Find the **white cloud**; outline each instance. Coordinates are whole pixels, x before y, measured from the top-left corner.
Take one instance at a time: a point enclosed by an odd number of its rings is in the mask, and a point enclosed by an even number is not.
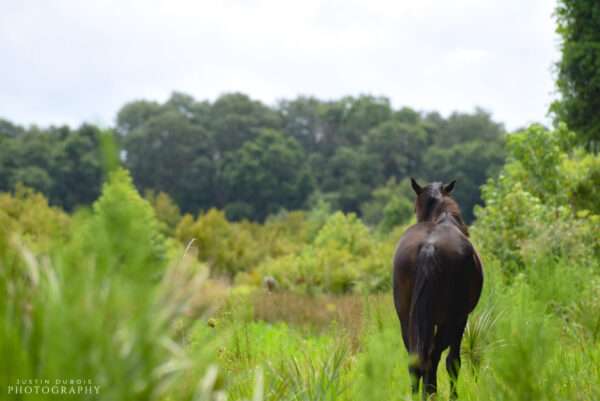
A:
[[[53,1],[2,1],[0,10],[0,116],[22,123],[79,123],[86,119],[112,121],[118,108],[128,101],[139,98],[165,99],[172,90],[187,92],[199,99],[213,99],[221,93],[234,90],[245,92],[268,103],[302,94],[312,94],[322,98],[335,98],[350,94],[371,93],[390,97],[395,105],[446,113],[456,110],[470,110],[479,105],[493,112],[495,118],[513,128],[535,120],[543,120],[553,92],[552,64],[559,58],[552,17],[553,0],[491,0],[349,1],[295,1],[255,0],[187,1],[179,0],[82,2],[73,0]]]

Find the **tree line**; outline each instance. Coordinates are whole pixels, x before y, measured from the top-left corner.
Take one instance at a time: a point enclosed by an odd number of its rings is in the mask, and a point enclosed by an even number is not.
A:
[[[174,93],[165,103],[141,100],[128,103],[118,112],[116,125],[109,133],[122,150],[122,159],[141,191],[164,192],[174,199],[183,211],[192,213],[215,207],[225,210],[228,218],[260,220],[283,209],[311,208],[317,205],[328,205],[331,209],[359,213],[368,223],[390,225],[411,214],[410,192],[405,180],[410,175],[426,180],[459,180],[456,195],[468,221],[473,220],[473,206],[481,202],[479,187],[498,169],[504,158],[504,128],[480,108],[471,113],[454,113],[446,118],[435,112],[423,113],[406,107],[395,110],[386,97],[361,96],[325,101],[310,97],[299,97],[269,106],[240,93],[225,94],[213,102],[199,101],[183,93]],[[0,191],[11,191],[20,183],[41,192],[54,204],[69,210],[89,204],[99,196],[103,174],[100,137],[103,131],[97,126],[85,124],[76,129],[66,127],[22,127],[0,118]],[[561,43],[561,58],[556,64],[556,85],[561,97],[550,106],[557,125],[560,120],[577,133],[577,141],[593,152],[600,150],[600,67],[600,3],[559,0],[555,12]]]
[[[484,110],[478,109],[470,113],[454,113],[445,118],[437,112],[419,112],[407,107],[395,109],[387,98],[363,95],[326,101],[311,97],[299,97],[268,106],[241,93],[224,94],[214,101],[199,101],[186,94],[174,92],[165,103],[143,100],[131,101],[119,110],[114,128],[108,131],[120,148],[122,163],[129,169],[140,192],[163,192],[169,195],[184,212],[196,213],[214,207],[224,210],[229,220],[249,219],[261,221],[280,210],[306,209],[325,204],[331,209],[357,213],[374,225],[386,220],[396,223],[412,214],[411,194],[406,182],[406,177],[413,176],[426,180],[459,180],[456,195],[467,218],[471,221],[473,205],[481,202],[479,187],[503,164],[505,129]],[[68,210],[90,203],[98,197],[103,176],[100,136],[104,130],[86,123],[75,130],[66,126],[45,128],[20,126],[0,119],[0,191],[12,191],[18,182],[44,193],[52,203]]]

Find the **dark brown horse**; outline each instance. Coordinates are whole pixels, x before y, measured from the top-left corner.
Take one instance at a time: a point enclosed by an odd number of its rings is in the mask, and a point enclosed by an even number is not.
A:
[[[460,346],[468,315],[475,307],[479,299],[483,282],[482,264],[477,253],[468,238],[468,230],[462,218],[457,203],[450,197],[455,181],[447,185],[432,183],[422,187],[411,177],[412,187],[417,195],[415,206],[417,222],[406,231],[398,243],[393,262],[393,290],[395,307],[400,320],[404,343],[412,359],[409,368],[413,393],[418,391],[419,383],[423,377],[423,397],[436,392],[437,382],[436,373],[441,353],[450,346],[446,364],[451,383],[451,397],[456,398],[456,382],[460,366]]]

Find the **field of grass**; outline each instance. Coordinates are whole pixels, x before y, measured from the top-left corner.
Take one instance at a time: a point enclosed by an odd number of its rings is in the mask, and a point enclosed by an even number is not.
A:
[[[0,367],[4,399],[17,400],[73,399],[87,400],[412,400],[407,371],[408,363],[390,293],[333,295],[307,295],[284,290],[270,292],[260,288],[236,287],[210,278],[189,251],[167,268],[161,280],[133,274],[147,262],[143,252],[91,262],[77,252],[81,246],[77,238],[77,248],[66,247],[49,259],[38,258],[24,245],[13,241],[2,257],[9,269],[3,269],[2,286],[10,291],[1,299],[0,342],[3,357]],[[600,392],[600,265],[580,265],[567,260],[549,258],[538,261],[515,276],[506,276],[494,259],[487,263],[484,290],[480,303],[470,318],[462,347],[462,367],[458,385],[460,400],[599,400]],[[100,387],[99,394],[53,395],[6,393],[9,386],[28,378],[87,378]],[[439,399],[448,399],[449,385],[443,359],[439,369]],[[125,257],[130,270],[125,272],[112,269]],[[101,244],[104,238],[97,236],[93,239]]]
[[[280,294],[260,293],[253,296],[233,297],[215,319],[216,325],[197,328],[203,335],[210,332],[221,341],[218,358],[231,400],[252,399],[257,368],[264,378],[264,400],[412,400],[407,370],[408,358],[403,346],[397,320],[390,295],[315,298]],[[507,284],[495,265],[487,265],[485,290],[481,302],[471,317],[463,342],[462,355],[462,368],[458,385],[459,398],[465,400],[600,400],[600,279],[589,267],[573,266],[566,263],[546,261],[535,267],[535,273],[518,275],[511,283]],[[439,371],[439,398],[446,399],[449,394],[449,384],[443,357]]]

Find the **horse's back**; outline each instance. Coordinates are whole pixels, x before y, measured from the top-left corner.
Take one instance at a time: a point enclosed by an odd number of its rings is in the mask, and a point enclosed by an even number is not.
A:
[[[475,306],[479,298],[483,280],[481,264],[474,248],[467,237],[458,228],[450,224],[437,224],[429,222],[423,222],[411,226],[401,238],[396,249],[394,260],[393,285],[396,308],[400,319],[408,319],[417,266],[417,260],[421,252],[434,252],[431,256],[436,264],[436,310],[437,320],[442,320],[450,313],[468,314]]]
[[[411,226],[404,234],[399,241],[395,252],[393,264],[394,266],[394,275],[399,277],[409,277],[415,273],[417,258],[420,252],[424,251],[424,246],[427,245],[434,250],[436,259],[442,262],[440,267],[445,270],[459,273],[458,272],[472,264],[473,256],[475,252],[473,246],[465,235],[457,228],[449,224],[436,224],[428,222],[423,222]]]

